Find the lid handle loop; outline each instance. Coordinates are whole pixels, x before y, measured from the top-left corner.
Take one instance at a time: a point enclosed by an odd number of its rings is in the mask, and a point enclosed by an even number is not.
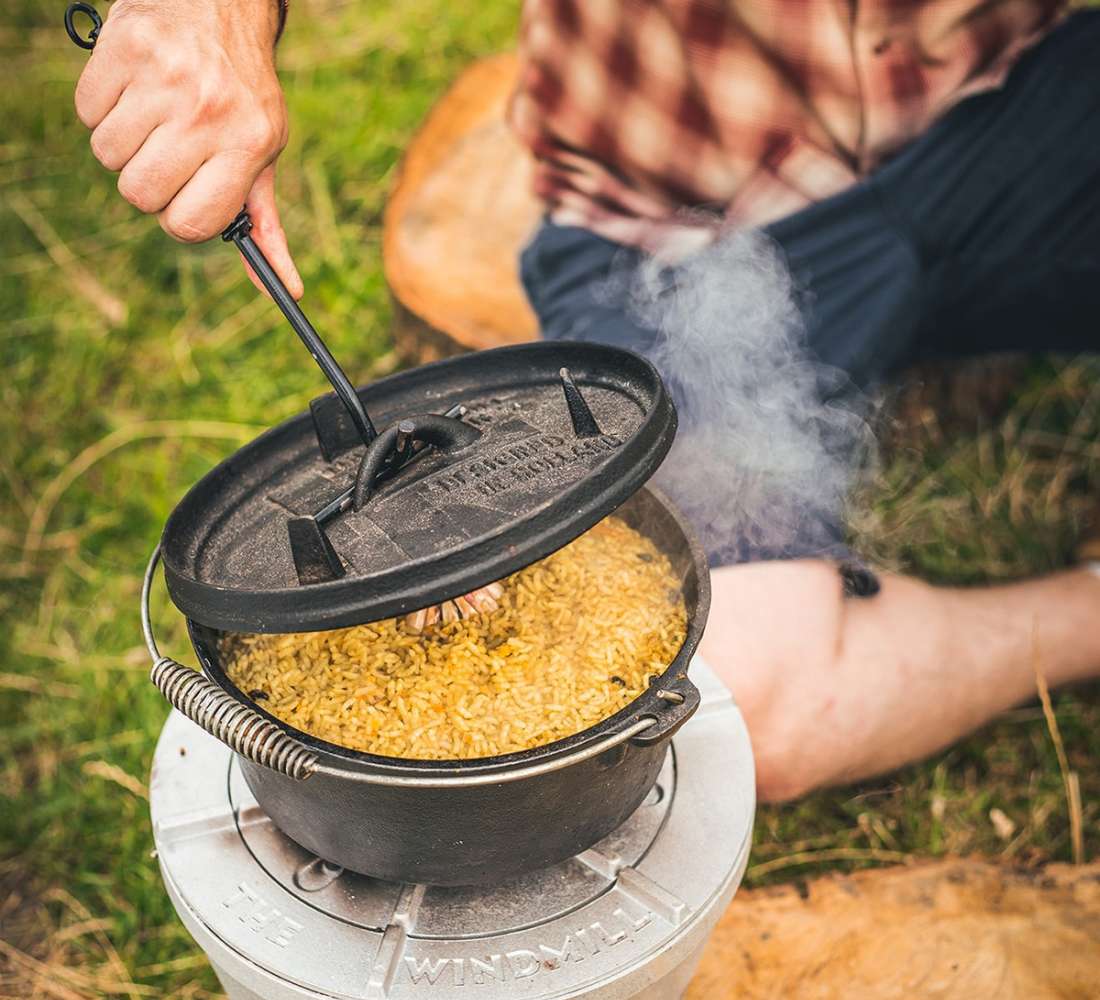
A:
[[[357,511],[371,498],[375,479],[393,454],[400,461],[401,455],[411,453],[413,444],[419,442],[435,446],[445,451],[460,451],[481,437],[481,431],[460,419],[438,414],[424,414],[403,420],[382,432],[368,448],[361,461],[352,495],[352,508]]]

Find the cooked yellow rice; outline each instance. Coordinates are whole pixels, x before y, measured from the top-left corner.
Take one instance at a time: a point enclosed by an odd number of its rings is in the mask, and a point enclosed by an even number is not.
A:
[[[434,625],[417,635],[399,618],[328,632],[273,635],[227,635],[220,644],[224,664],[237,687],[286,723],[332,743],[381,755],[410,759],[468,759],[518,751],[549,743],[594,725],[633,701],[671,662],[685,639],[686,611],[679,583],[666,556],[647,538],[612,516],[557,552],[505,579],[499,611],[458,622]]]

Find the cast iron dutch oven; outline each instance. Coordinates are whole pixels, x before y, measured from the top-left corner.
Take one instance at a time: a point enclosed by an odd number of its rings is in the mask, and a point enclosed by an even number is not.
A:
[[[699,704],[686,670],[703,632],[709,603],[709,580],[705,556],[680,516],[659,493],[640,484],[664,457],[676,420],[660,378],[644,359],[617,349],[588,344],[541,343],[490,351],[408,371],[358,391],[362,402],[394,428],[425,400],[443,413],[464,406],[466,424],[480,432],[473,442],[422,447],[414,461],[381,479],[364,506],[317,526],[313,516],[353,489],[358,472],[391,435],[383,431],[372,446],[353,445],[326,460],[317,413],[341,413],[332,396],[241,449],[196,484],[172,514],[146,574],[142,613],[153,664],[152,678],[173,706],[235,750],[256,800],[283,832],[320,857],[355,871],[390,880],[452,885],[492,882],[554,863],[583,851],[621,824],[639,805],[655,782],[671,737]],[[397,760],[338,747],[286,725],[233,685],[218,659],[222,631],[283,632],[331,628],[402,614],[504,576],[565,544],[612,511],[655,541],[680,575],[688,614],[687,638],[673,662],[641,697],[614,716],[572,737],[519,754],[453,762]],[[160,655],[150,631],[148,599],[158,557],[163,558],[170,595],[186,616],[203,675]],[[569,368],[573,389],[583,393],[599,432],[585,439],[575,434],[560,369]],[[302,520],[314,520],[312,533],[292,527]]]
[[[329,862],[382,879],[444,885],[494,882],[575,856],[615,829],[639,806],[655,782],[671,737],[700,703],[686,670],[700,640],[710,604],[705,555],[678,513],[659,493],[644,486],[669,449],[677,427],[674,407],[654,367],[630,351],[588,343],[537,343],[488,351],[410,370],[356,391],[251,238],[251,222],[243,211],[222,236],[237,245],[333,385],[334,393],[314,399],[309,412],[278,425],[218,465],[192,488],[172,513],[146,572],[142,595],[143,630],[153,662],[151,678],[173,707],[233,749],[257,802],[285,834]],[[278,720],[232,684],[218,657],[222,632],[307,632],[359,624],[416,611],[502,578],[567,544],[613,511],[654,541],[680,575],[688,615],[687,638],[673,661],[644,694],[617,714],[569,738],[519,754],[451,762],[394,759],[353,751],[315,738]],[[148,596],[160,561],[172,600],[185,615],[202,673],[160,655],[151,627]],[[93,48],[101,22],[93,7],[74,2],[66,13],[66,28],[76,43]],[[93,30],[82,38],[72,22],[76,11],[91,17]]]

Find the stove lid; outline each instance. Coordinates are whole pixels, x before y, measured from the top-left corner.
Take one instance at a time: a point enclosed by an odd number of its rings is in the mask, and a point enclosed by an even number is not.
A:
[[[380,433],[365,447],[341,403],[331,394],[313,401],[310,411],[276,426],[218,465],[191,489],[169,517],[162,540],[166,580],[172,600],[186,616],[217,629],[252,632],[301,632],[342,627],[403,614],[465,593],[510,574],[568,543],[613,510],[645,483],[666,455],[675,433],[676,413],[658,373],[646,360],[626,350],[588,343],[544,342],[480,352],[410,370],[357,390]]]

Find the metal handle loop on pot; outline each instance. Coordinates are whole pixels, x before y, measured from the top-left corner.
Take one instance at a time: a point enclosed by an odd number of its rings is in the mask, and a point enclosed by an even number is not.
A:
[[[698,690],[684,672],[654,692],[662,704],[659,716],[654,727],[632,739],[633,744],[639,746],[649,746],[667,739],[676,733],[698,709],[702,698]]]
[[[141,600],[142,627],[146,645],[153,661],[150,679],[174,708],[205,731],[245,758],[296,780],[305,780],[318,769],[319,761],[317,755],[258,713],[235,699],[197,671],[160,654],[153,632],[150,611],[150,595],[152,582],[161,553],[159,543],[149,561],[143,582]]]

